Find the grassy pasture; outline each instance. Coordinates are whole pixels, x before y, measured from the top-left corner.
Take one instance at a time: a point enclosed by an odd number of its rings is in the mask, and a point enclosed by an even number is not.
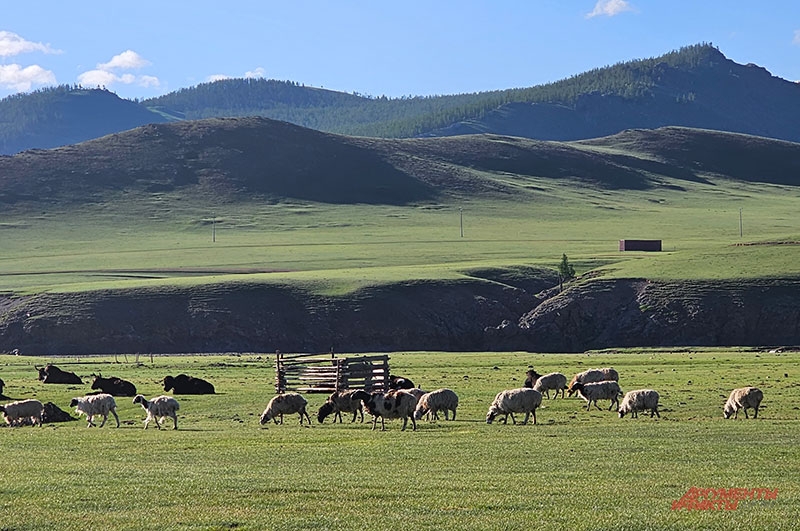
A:
[[[522,264],[556,267],[564,252],[580,272],[601,267],[606,275],[660,279],[746,278],[800,275],[797,245],[777,245],[770,242],[799,240],[800,191],[793,187],[722,181],[710,184],[683,182],[680,189],[606,190],[538,178],[513,176],[520,193],[514,197],[476,199],[410,206],[340,205],[295,202],[210,204],[197,198],[153,193],[149,201],[93,203],[71,210],[44,210],[36,216],[9,209],[0,221],[4,250],[0,259],[0,289],[26,294],[49,290],[67,291],[186,282],[224,282],[239,279],[299,283],[328,292],[345,292],[360,285],[421,278],[448,278],[474,267],[499,267]],[[664,240],[664,253],[618,253],[617,240],[624,238],[655,238]],[[739,237],[739,208],[743,213],[743,237]],[[459,208],[463,209],[463,238]]]
[[[386,432],[371,432],[367,423],[300,427],[295,416],[281,426],[260,427],[257,419],[272,394],[273,357],[258,354],[140,358],[137,365],[133,356],[52,359],[0,356],[0,375],[6,383],[5,394],[14,398],[34,397],[67,408],[70,397],[83,395],[90,387],[44,385],[38,382],[33,365],[51,361],[84,377],[96,371],[129,379],[148,397],[161,392],[156,380],[181,371],[211,380],[218,395],[180,397],[179,431],[142,430],[143,410],[126,398],[118,398],[122,428],[88,429],[80,422],[0,430],[5,459],[0,490],[0,528],[19,530],[50,529],[396,529],[519,529],[537,527],[576,529],[777,529],[791,527],[800,513],[800,449],[797,437],[800,414],[796,402],[800,357],[796,354],[723,349],[697,350],[610,351],[557,355],[522,353],[392,353],[391,368],[427,389],[451,387],[461,398],[457,422],[420,422],[417,432],[399,432],[399,421],[389,421]],[[612,365],[620,371],[623,390],[652,386],[661,393],[661,418],[618,419],[612,411],[586,411],[582,399],[546,400],[535,426],[485,424],[484,415],[496,391],[520,386],[529,364],[540,372],[559,371],[569,375],[587,368]],[[736,511],[672,511],[671,504],[691,487],[779,489],[777,500],[740,502]],[[731,388],[757,384],[765,393],[764,407],[758,420],[722,420],[721,408]],[[308,395],[312,418],[325,396]]]

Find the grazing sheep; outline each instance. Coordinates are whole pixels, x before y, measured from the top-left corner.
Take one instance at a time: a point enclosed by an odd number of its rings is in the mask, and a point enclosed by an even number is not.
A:
[[[729,419],[732,413],[735,420],[740,409],[744,411],[746,419],[748,417],[747,408],[754,408],[754,418],[757,418],[759,408],[760,404],[763,399],[763,392],[759,389],[755,387],[746,387],[733,390],[725,404],[723,414],[725,419]]]
[[[180,406],[178,402],[175,398],[164,395],[160,396],[148,401],[142,394],[137,394],[133,400],[133,404],[141,404],[144,409],[148,414],[144,422],[144,429],[147,429],[150,420],[155,420],[158,429],[161,430],[161,424],[158,419],[160,418],[162,423],[167,416],[173,419],[173,429],[177,431],[177,412]]]
[[[567,391],[567,380],[566,376],[558,372],[554,372],[538,377],[532,388],[544,394],[550,400],[549,390],[555,390],[555,394],[554,398],[557,398],[560,392],[563,399],[566,389]]]
[[[135,385],[128,381],[115,377],[104,378],[99,374],[94,376],[91,387],[94,390],[101,390],[105,393],[114,396],[128,396],[132,397],[136,395],[137,391]]]
[[[278,416],[280,419],[280,424],[283,424],[283,414],[289,414],[298,413],[300,417],[300,424],[302,427],[304,418],[308,420],[310,426],[311,421],[306,410],[307,402],[305,398],[296,393],[287,393],[278,395],[271,399],[260,418],[260,424],[265,425],[271,420],[278,425]]]
[[[99,427],[104,427],[109,413],[113,414],[118,428],[120,425],[120,421],[116,411],[116,404],[113,396],[109,394],[103,393],[102,394],[90,395],[78,398],[73,398],[70,403],[70,407],[75,407],[79,418],[82,413],[86,415],[88,422],[87,428],[94,426],[93,419],[94,415],[103,415],[103,420]]]
[[[529,417],[533,414],[533,423],[537,424],[536,414],[535,410],[541,405],[542,399],[542,395],[540,392],[530,388],[520,388],[516,389],[502,391],[497,394],[488,411],[486,417],[487,424],[491,424],[498,415],[505,414],[503,422],[507,424],[507,419],[510,414],[514,425],[516,422],[513,413],[525,413],[525,418],[522,424],[527,424]]]
[[[651,418],[655,415],[661,418],[658,409],[659,395],[657,391],[650,389],[639,389],[630,391],[626,393],[619,407],[618,412],[619,418],[623,418],[625,414],[630,413],[632,418],[638,418],[638,411],[651,410]]]
[[[410,379],[403,377],[390,375],[388,385],[389,389],[393,390],[404,389],[412,389],[416,387],[414,383]]]
[[[332,393],[324,404],[320,408],[317,417],[319,423],[323,423],[326,417],[333,413],[334,417],[333,422],[338,418],[340,423],[343,423],[341,412],[353,412],[353,417],[351,422],[355,422],[356,418],[360,415],[360,420],[363,424],[364,418],[362,401],[369,400],[370,394],[363,390],[348,390],[346,391],[339,391]]]
[[[602,368],[600,369],[590,369],[574,375],[568,386],[568,396],[571,396],[577,391],[573,388],[576,383],[584,383],[582,384],[606,381],[619,381],[619,374],[614,368]]]
[[[39,424],[40,428],[42,425],[42,417],[43,405],[39,400],[33,399],[24,400],[13,402],[0,406],[0,411],[4,416],[6,421],[10,426],[23,425],[32,418],[33,420],[33,425]]]
[[[587,402],[587,412],[593,403],[598,410],[602,409],[597,405],[597,400],[602,399],[610,399],[611,403],[609,411],[616,405],[619,409],[619,402],[618,398],[623,394],[617,381],[600,381],[602,382],[585,383],[577,382],[573,384],[573,391],[580,393]]]
[[[166,376],[163,380],[164,391],[167,392],[173,389],[173,394],[215,394],[214,386],[210,383],[202,379],[182,374],[175,377],[170,376]]]
[[[393,390],[386,393],[377,392],[373,392],[368,401],[365,401],[366,410],[373,416],[372,430],[376,429],[377,420],[380,416],[381,422],[381,431],[385,431],[385,418],[403,418],[403,424],[401,431],[406,430],[408,419],[411,418],[412,426],[412,431],[416,431],[416,421],[414,417],[414,411],[417,404],[417,398],[412,394],[404,390]]]
[[[438,411],[444,411],[445,420],[449,420],[449,411],[453,412],[452,420],[456,420],[456,413],[459,400],[457,395],[454,391],[445,388],[436,390],[422,395],[418,400],[414,414],[414,417],[417,421],[427,414],[431,415],[433,420],[438,420]]]
[[[37,367],[38,373],[38,379],[44,383],[51,384],[82,384],[81,379],[73,372],[64,371],[52,364],[48,363],[43,368]]]

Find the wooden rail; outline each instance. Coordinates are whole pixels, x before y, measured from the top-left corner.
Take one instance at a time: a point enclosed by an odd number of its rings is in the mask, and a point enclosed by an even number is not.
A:
[[[389,355],[368,355],[348,357],[337,357],[333,352],[329,355],[311,354],[286,354],[277,352],[275,365],[276,369],[276,392],[280,394],[289,391],[312,393],[330,393],[341,390],[352,389],[363,389],[369,392],[388,390],[389,366]]]

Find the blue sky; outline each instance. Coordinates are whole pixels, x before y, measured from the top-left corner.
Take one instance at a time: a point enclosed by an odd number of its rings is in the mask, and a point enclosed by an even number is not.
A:
[[[793,81],[800,80],[800,0],[739,1],[735,0],[489,0],[301,1],[111,0],[4,2],[0,16],[0,97],[52,85],[79,83],[87,87],[104,86],[125,98],[147,98],[223,77],[260,77],[294,81],[310,86],[389,97],[462,93],[538,85],[622,61],[658,56],[686,45],[709,41],[736,63],[755,63],[768,69],[773,75]]]

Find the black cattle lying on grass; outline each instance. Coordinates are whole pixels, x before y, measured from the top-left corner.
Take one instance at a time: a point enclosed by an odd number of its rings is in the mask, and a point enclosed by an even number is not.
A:
[[[163,379],[164,391],[168,391],[173,390],[173,394],[215,394],[214,386],[210,383],[202,379],[180,374],[177,377],[167,376]]]
[[[94,376],[91,388],[94,390],[100,390],[105,393],[115,396],[128,396],[132,397],[137,394],[137,390],[134,384],[128,381],[115,377],[104,378],[99,374]]]
[[[82,384],[81,380],[75,373],[64,371],[52,364],[48,363],[45,367],[36,367],[39,374],[38,379],[44,383],[57,384]]]
[[[0,381],[0,399],[6,398],[4,394],[3,393],[3,389],[5,384],[3,380],[1,378]]]

